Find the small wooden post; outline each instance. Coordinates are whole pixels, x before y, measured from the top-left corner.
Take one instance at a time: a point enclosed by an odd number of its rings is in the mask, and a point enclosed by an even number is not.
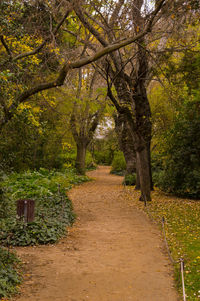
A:
[[[34,221],[34,217],[35,201],[30,199],[19,199],[21,200],[17,200],[17,215],[20,217],[24,217],[24,220],[27,224],[28,222],[32,222]]]

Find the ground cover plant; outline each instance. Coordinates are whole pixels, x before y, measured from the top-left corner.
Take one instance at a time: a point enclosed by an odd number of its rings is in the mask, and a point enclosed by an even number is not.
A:
[[[28,171],[21,173],[12,173],[8,175],[2,175],[0,194],[1,201],[0,202],[0,242],[2,246],[0,249],[0,299],[15,293],[21,280],[17,267],[19,261],[16,256],[5,248],[11,245],[16,245],[21,246],[39,244],[54,243],[61,237],[66,234],[66,226],[71,225],[75,218],[71,202],[66,193],[72,186],[88,180],[87,176],[77,176],[74,169],[69,169],[63,172],[59,171],[49,171],[45,169],[41,169],[38,171]],[[25,223],[23,218],[19,219],[16,215],[16,200],[25,198],[34,199],[36,204],[35,213],[35,218],[33,222]]]
[[[200,297],[200,288],[199,284],[200,270],[200,253],[199,255],[200,245],[199,237],[200,229],[200,202],[196,200],[181,199],[173,196],[169,196],[158,190],[152,191],[152,202],[147,204],[145,208],[143,203],[137,201],[139,196],[139,192],[134,190],[135,189],[131,187],[126,188],[128,198],[129,197],[141,210],[143,210],[161,227],[162,223],[161,223],[163,216],[165,220],[165,230],[168,243],[171,254],[174,260],[178,263],[180,258],[184,258],[185,268],[184,274],[185,282],[185,287],[188,301],[197,301]],[[180,267],[179,263],[174,265],[175,269],[175,278],[179,292],[182,292],[181,282]]]
[[[66,194],[66,190],[70,189],[72,185],[80,183],[86,180],[88,178],[81,176],[77,176],[72,169],[65,172],[53,171],[49,171],[45,169],[41,169],[38,171],[19,173],[13,173],[8,176],[5,176],[0,188],[3,190],[3,200],[1,203],[0,215],[1,213],[1,233],[0,240],[3,245],[27,245],[53,243],[58,239],[65,234],[66,228],[67,225],[71,225],[74,219],[74,215],[71,202]],[[28,223],[24,223],[24,220],[16,217],[16,200],[25,198],[35,200],[36,207],[35,210],[35,218],[33,222]]]
[[[16,292],[17,290],[17,286],[20,284],[21,280],[21,275],[18,270],[19,265],[19,261],[15,255],[7,250],[2,248],[0,248],[0,299],[1,299],[7,296]]]

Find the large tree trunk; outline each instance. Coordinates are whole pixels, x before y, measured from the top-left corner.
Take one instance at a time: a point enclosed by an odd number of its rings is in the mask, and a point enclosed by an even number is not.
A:
[[[145,146],[147,147],[148,161],[149,168],[150,184],[150,189],[153,191],[154,190],[153,185],[152,175],[151,164],[151,156],[150,143],[149,143]],[[136,190],[140,190],[141,189],[140,182],[139,166],[137,162],[137,157],[136,159],[136,184],[135,188]]]
[[[78,144],[77,142],[77,153],[75,166],[78,173],[82,175],[86,174],[85,173],[85,160],[86,156],[87,144],[83,142],[79,142]]]
[[[149,154],[148,146],[150,145],[151,137],[151,123],[150,119],[151,115],[150,107],[146,93],[146,89],[142,81],[138,81],[134,89],[134,93],[130,101],[130,92],[128,88],[127,84],[121,76],[116,77],[114,82],[118,97],[121,101],[122,104],[127,104],[131,101],[135,105],[131,116],[126,110],[127,113],[124,113],[124,119],[126,119],[127,124],[129,128],[129,132],[136,152],[136,163],[138,178],[137,182],[137,186],[141,191],[141,200],[147,201],[151,201],[151,177],[150,167]]]
[[[127,122],[124,122],[124,126],[122,131],[121,144],[121,148],[123,152],[125,158],[126,164],[126,175],[132,174],[136,172],[136,153],[135,153],[133,140],[130,134],[130,130],[127,124]]]
[[[151,142],[150,140],[147,146],[148,148],[148,157],[149,167],[150,181],[150,187],[152,191],[154,190],[154,186],[152,176],[151,160]]]
[[[126,163],[126,175],[132,174],[136,172],[136,155],[135,153],[133,140],[130,133],[130,130],[125,117],[123,114],[119,114],[114,116],[115,122],[115,129],[118,139],[119,146],[121,151],[123,152]]]
[[[137,172],[139,176],[139,183],[136,183],[140,185],[141,195],[140,200],[143,201],[151,201],[151,181],[149,165],[148,152],[147,144],[141,139],[139,137],[139,141],[137,141],[136,153],[137,167]]]
[[[139,166],[139,163],[137,159],[137,155],[136,157],[136,181],[135,190],[140,190],[141,189],[140,182]]]
[[[127,175],[131,175],[135,173],[136,171],[136,155],[134,151],[134,153],[131,151],[125,151],[124,154],[125,159],[126,163],[126,170],[125,174]]]
[[[151,112],[150,107],[147,96],[145,84],[146,77],[148,69],[148,66],[146,58],[146,53],[142,47],[139,47],[137,71],[134,80],[132,78],[122,71],[116,74],[113,70],[110,71],[111,75],[114,79],[113,83],[115,87],[119,101],[119,104],[116,106],[119,112],[121,112],[125,117],[129,127],[136,154],[137,167],[139,179],[137,185],[138,187],[140,183],[141,196],[141,200],[147,201],[151,200],[150,194],[152,181],[150,177],[151,177],[150,166],[150,150],[149,148],[151,140]],[[114,104],[116,105],[116,100],[114,100]],[[108,95],[111,95],[110,90]]]

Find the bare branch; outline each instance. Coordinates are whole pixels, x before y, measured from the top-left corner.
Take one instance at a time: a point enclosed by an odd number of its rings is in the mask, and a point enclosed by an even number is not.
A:
[[[117,3],[115,8],[110,19],[109,26],[111,29],[118,18],[119,13],[121,8],[124,3],[124,0],[119,0],[118,3]]]
[[[82,23],[95,37],[101,44],[101,45],[105,47],[109,45],[108,44],[102,35],[88,22],[84,15],[84,11],[78,6],[74,4],[74,7],[73,7],[76,14]]]
[[[4,47],[10,58],[11,60],[12,58],[12,53],[9,48],[8,45],[7,45],[3,35],[0,35],[0,39]]]
[[[99,26],[101,28],[105,31],[106,31],[106,29],[104,25],[99,21],[90,15],[85,11],[86,12],[84,12],[86,16]]]

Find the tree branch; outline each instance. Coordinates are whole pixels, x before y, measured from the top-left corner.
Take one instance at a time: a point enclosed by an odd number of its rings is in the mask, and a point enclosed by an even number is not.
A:
[[[76,124],[77,120],[76,122],[75,112],[73,112],[70,119],[70,126],[72,133],[74,139],[77,144],[79,136],[76,128]]]
[[[63,85],[66,77],[69,71],[69,70],[79,68],[89,64],[96,61],[106,55],[114,51],[131,44],[137,41],[150,32],[152,27],[153,21],[165,1],[166,0],[161,0],[158,6],[152,14],[152,17],[147,24],[147,25],[144,31],[136,35],[119,42],[119,41],[113,44],[111,44],[96,52],[94,55],[88,56],[79,60],[72,62],[68,62],[64,64],[57,78],[53,81],[45,83],[42,83],[38,85],[23,92],[12,104],[8,109],[9,111],[10,112],[16,109],[19,104],[23,102],[31,96],[41,91],[61,86]],[[11,113],[10,116],[12,115]]]
[[[63,28],[63,32],[64,31],[68,33],[75,37],[78,42],[85,45],[90,49],[94,51],[96,51],[96,47],[91,43],[90,42],[87,38],[87,40],[79,39],[78,34],[75,33],[65,28]]]
[[[61,20],[57,25],[53,31],[52,31],[51,35],[44,40],[40,45],[33,50],[31,51],[19,54],[16,56],[12,58],[13,63],[14,62],[20,59],[37,54],[45,45],[51,38],[52,35],[56,35],[58,31],[71,11],[71,10],[69,7]]]
[[[93,55],[89,56],[86,57],[76,61],[72,62],[65,63],[59,74],[58,78],[51,82],[47,83],[43,83],[36,86],[22,93],[17,99],[17,104],[18,104],[24,101],[29,97],[41,91],[45,90],[59,86],[62,86],[67,75],[69,70],[72,69],[76,69],[84,66],[96,61],[106,55],[112,52],[128,45],[134,42],[142,37],[146,34],[147,34],[147,31],[145,31],[133,37],[132,37],[117,43],[112,44],[102,49],[101,49]],[[12,104],[10,108],[11,110],[12,108]]]
[[[4,47],[10,58],[11,61],[12,59],[12,53],[9,48],[5,41],[4,36],[2,35],[0,35],[0,39]]]
[[[152,16],[148,22],[146,28],[147,31],[150,32],[152,28],[153,24],[154,21],[156,16],[163,6],[166,1],[167,0],[160,0],[160,1],[158,0],[156,6],[155,10],[151,13],[151,17]]]
[[[84,15],[84,13],[80,7],[75,4],[74,5],[74,10],[76,14],[82,23],[95,37],[101,44],[101,45],[105,47],[109,45],[108,44],[101,34],[87,21]]]

